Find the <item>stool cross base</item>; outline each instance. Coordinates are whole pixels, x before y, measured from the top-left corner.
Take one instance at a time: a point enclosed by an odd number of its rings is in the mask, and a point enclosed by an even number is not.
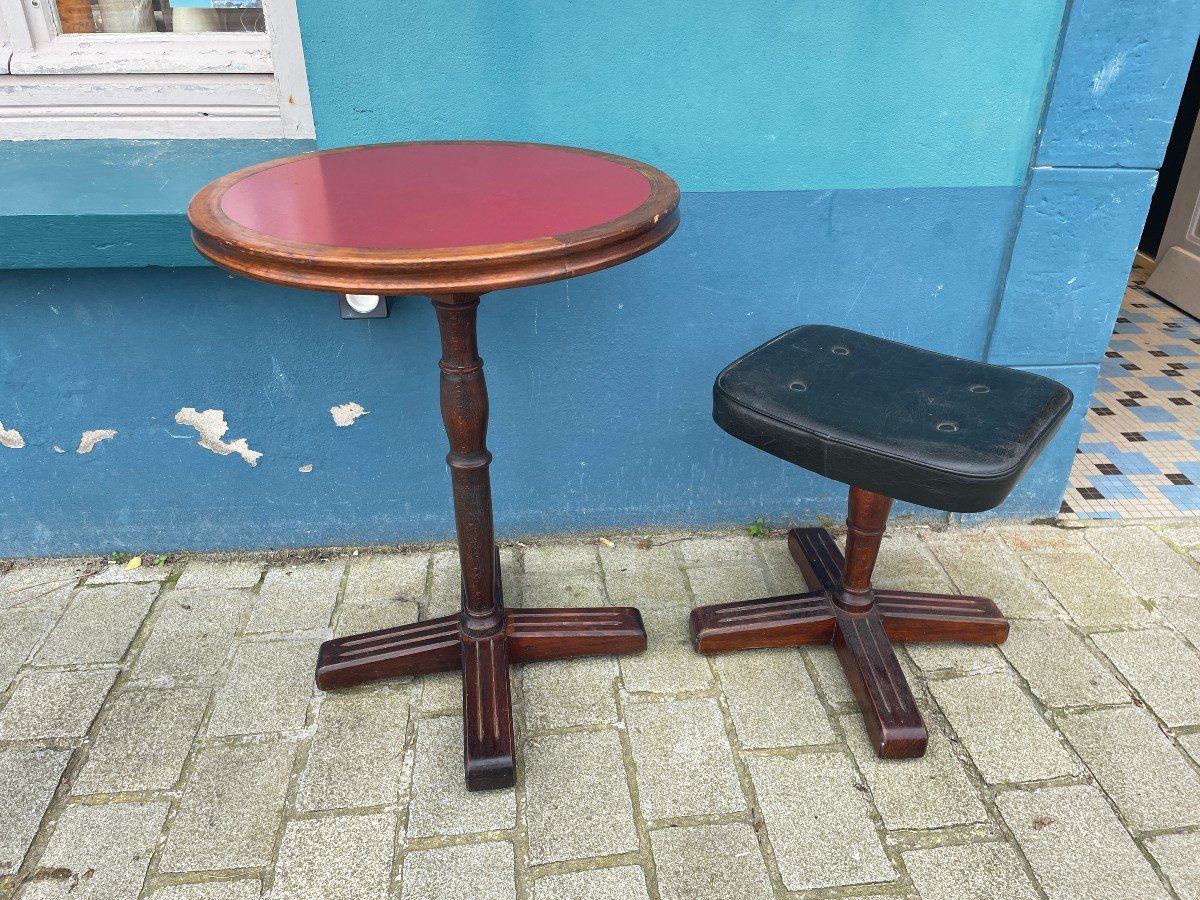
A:
[[[788,547],[810,590],[806,593],[700,607],[691,614],[691,630],[698,652],[712,654],[756,648],[833,644],[861,710],[869,738],[880,758],[913,758],[925,754],[928,733],[892,646],[895,641],[955,641],[976,644],[1001,644],[1008,635],[1008,623],[994,602],[988,598],[872,589],[871,578],[892,500],[861,488],[851,488],[845,558],[825,528],[792,529],[788,536]]]
[[[480,295],[464,293],[432,296],[441,335],[441,410],[450,448],[447,460],[451,473],[461,572],[461,613],[388,629],[325,641],[319,652],[316,683],[322,689],[344,688],[383,678],[461,670],[463,678],[464,750],[467,790],[510,788],[515,782],[515,750],[508,664],[645,651],[647,642],[639,611],[633,607],[509,609],[503,603],[501,571],[494,536],[489,470],[491,456],[486,446],[488,401],[482,361],[478,354],[476,321]]]

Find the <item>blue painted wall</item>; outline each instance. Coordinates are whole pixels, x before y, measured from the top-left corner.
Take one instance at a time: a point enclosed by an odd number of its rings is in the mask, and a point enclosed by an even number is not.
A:
[[[437,390],[437,340],[432,308],[420,298],[395,300],[389,319],[342,322],[331,296],[267,287],[207,268],[0,273],[0,362],[13,380],[0,422],[20,430],[28,446],[0,452],[0,547],[13,554],[151,547],[211,548],[389,542],[447,537],[452,527]],[[703,525],[840,514],[845,488],[751,450],[722,434],[710,420],[712,378],[723,365],[747,348],[803,320],[857,326],[952,353],[980,356],[1008,240],[995,223],[1012,221],[1020,191],[996,188],[744,193],[686,194],[681,229],[661,250],[606,273],[487,297],[479,318],[490,389],[497,521],[502,535],[671,524]],[[183,406],[224,409],[230,433],[264,454],[256,466],[198,447],[195,431],[172,420]],[[334,427],[328,409],[351,400],[371,411],[350,428]],[[119,433],[86,456],[73,452],[83,429],[117,429]]]
[[[1072,0],[1058,63],[1001,299],[985,357],[991,362],[1023,366],[1052,362],[1066,384],[1071,376],[1093,385],[1112,331],[1200,29],[1200,4],[1187,0],[1147,4],[1138,0]],[[1038,470],[1004,506],[971,519],[1054,513],[1066,488],[1085,413],[1077,398],[1076,411],[1046,452]]]
[[[1200,5],[1193,0],[1072,0],[1071,12],[1037,157],[1039,166],[1158,168],[1161,164],[1195,47],[1200,23]]]
[[[632,154],[672,171],[684,189],[682,227],[662,249],[613,271],[487,298],[479,324],[491,391],[497,526],[501,534],[800,520],[843,514],[844,488],[767,457],[723,435],[709,419],[711,378],[730,358],[801,321],[841,324],[952,353],[1016,364],[1055,377],[1076,391],[1076,413],[999,514],[1023,518],[1051,515],[1058,504],[1150,186],[1161,122],[1172,117],[1178,89],[1164,74],[1195,29],[1182,0],[1146,10],[1123,0],[1133,36],[1096,0],[1074,0],[1064,38],[1062,0],[788,3],[759,0],[741,4],[479,4],[367,2],[350,18],[340,6],[301,0],[301,21],[321,146],[406,138],[491,137],[574,143]],[[452,526],[437,396],[436,342],[432,312],[422,299],[397,300],[387,320],[342,322],[332,297],[264,286],[205,268],[77,268],[144,264],[153,260],[70,252],[64,240],[62,268],[0,272],[0,423],[23,432],[25,449],[0,449],[0,555],[130,549],[218,548],[387,542],[447,537]],[[195,432],[172,421],[183,406],[224,409],[230,433],[264,454],[256,466],[197,447]],[[1123,142],[1134,172],[1102,171],[1117,159],[1077,151],[1089,134],[1096,149]],[[351,400],[371,411],[350,428],[334,428],[327,409]],[[81,431],[99,427],[119,432],[88,455],[73,452]],[[1126,60],[1096,94],[1086,80],[1122,51]],[[1059,43],[1062,49],[1044,136],[1035,140]],[[1161,23],[1185,15],[1182,34]],[[1125,132],[1103,135],[1107,117]]]

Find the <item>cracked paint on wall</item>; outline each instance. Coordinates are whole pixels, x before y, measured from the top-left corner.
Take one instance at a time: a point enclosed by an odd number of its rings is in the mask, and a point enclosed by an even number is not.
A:
[[[97,429],[95,430],[88,430],[83,432],[79,443],[76,449],[76,453],[81,454],[86,454],[91,452],[98,443],[114,438],[118,432],[113,429]]]
[[[183,407],[175,415],[175,423],[193,427],[200,436],[199,445],[219,455],[228,455],[236,453],[253,468],[264,454],[249,448],[246,438],[240,438],[231,442],[225,442],[223,438],[230,428],[225,420],[223,410],[209,409],[199,413],[195,408]]]
[[[369,414],[361,405],[356,402],[349,402],[331,408],[330,412],[336,426],[341,427],[347,427],[353,425],[356,420],[365,415]]]
[[[0,446],[7,447],[13,449],[20,449],[25,446],[25,442],[21,434],[15,429],[5,429],[2,422],[0,422]]]

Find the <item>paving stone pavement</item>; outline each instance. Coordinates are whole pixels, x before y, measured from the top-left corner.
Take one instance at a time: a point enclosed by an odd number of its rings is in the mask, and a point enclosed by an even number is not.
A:
[[[1154,525],[931,527],[900,523],[885,541],[877,580],[886,587],[992,595],[1013,621],[1003,648],[916,645],[899,653],[932,733],[927,756],[917,761],[880,761],[871,752],[851,694],[830,648],[758,651],[707,659],[691,651],[686,626],[692,605],[802,589],[781,535],[758,539],[731,533],[617,536],[509,544],[501,549],[507,602],[527,606],[638,605],[652,634],[646,655],[537,664],[513,672],[518,784],[511,790],[469,795],[463,786],[460,684],[453,674],[407,678],[327,694],[314,688],[312,670],[321,639],[446,614],[457,603],[456,555],[448,548],[179,557],[129,570],[99,559],[0,562],[0,900],[250,900],[717,900],[868,897],[910,900],[1200,898],[1200,528]]]

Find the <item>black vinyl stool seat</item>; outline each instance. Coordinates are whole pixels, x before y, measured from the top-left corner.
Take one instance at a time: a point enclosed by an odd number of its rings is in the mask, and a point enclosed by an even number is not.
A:
[[[710,654],[744,649],[832,643],[864,715],[867,732],[878,755],[889,758],[922,756],[929,736],[893,650],[892,641],[959,641],[981,644],[1002,643],[1008,635],[1008,623],[994,601],[981,597],[927,594],[873,588],[871,580],[893,498],[948,511],[977,513],[1001,504],[1059,427],[1074,401],[1069,389],[1043,376],[953,357],[835,327],[811,324],[790,330],[746,354],[720,373],[714,386],[714,421],[729,434],[770,454],[851,486],[845,555],[825,528],[791,529],[787,545],[806,582],[807,593],[706,606],[692,610],[691,629],[698,651]]]
[[[975,512],[990,509],[1002,502],[1056,430],[1072,404],[1072,393],[1061,384],[1039,375],[948,356],[832,326],[810,325],[790,330],[746,354],[720,373],[714,386],[714,419],[727,433],[766,452],[827,477],[897,499],[953,512]]]

